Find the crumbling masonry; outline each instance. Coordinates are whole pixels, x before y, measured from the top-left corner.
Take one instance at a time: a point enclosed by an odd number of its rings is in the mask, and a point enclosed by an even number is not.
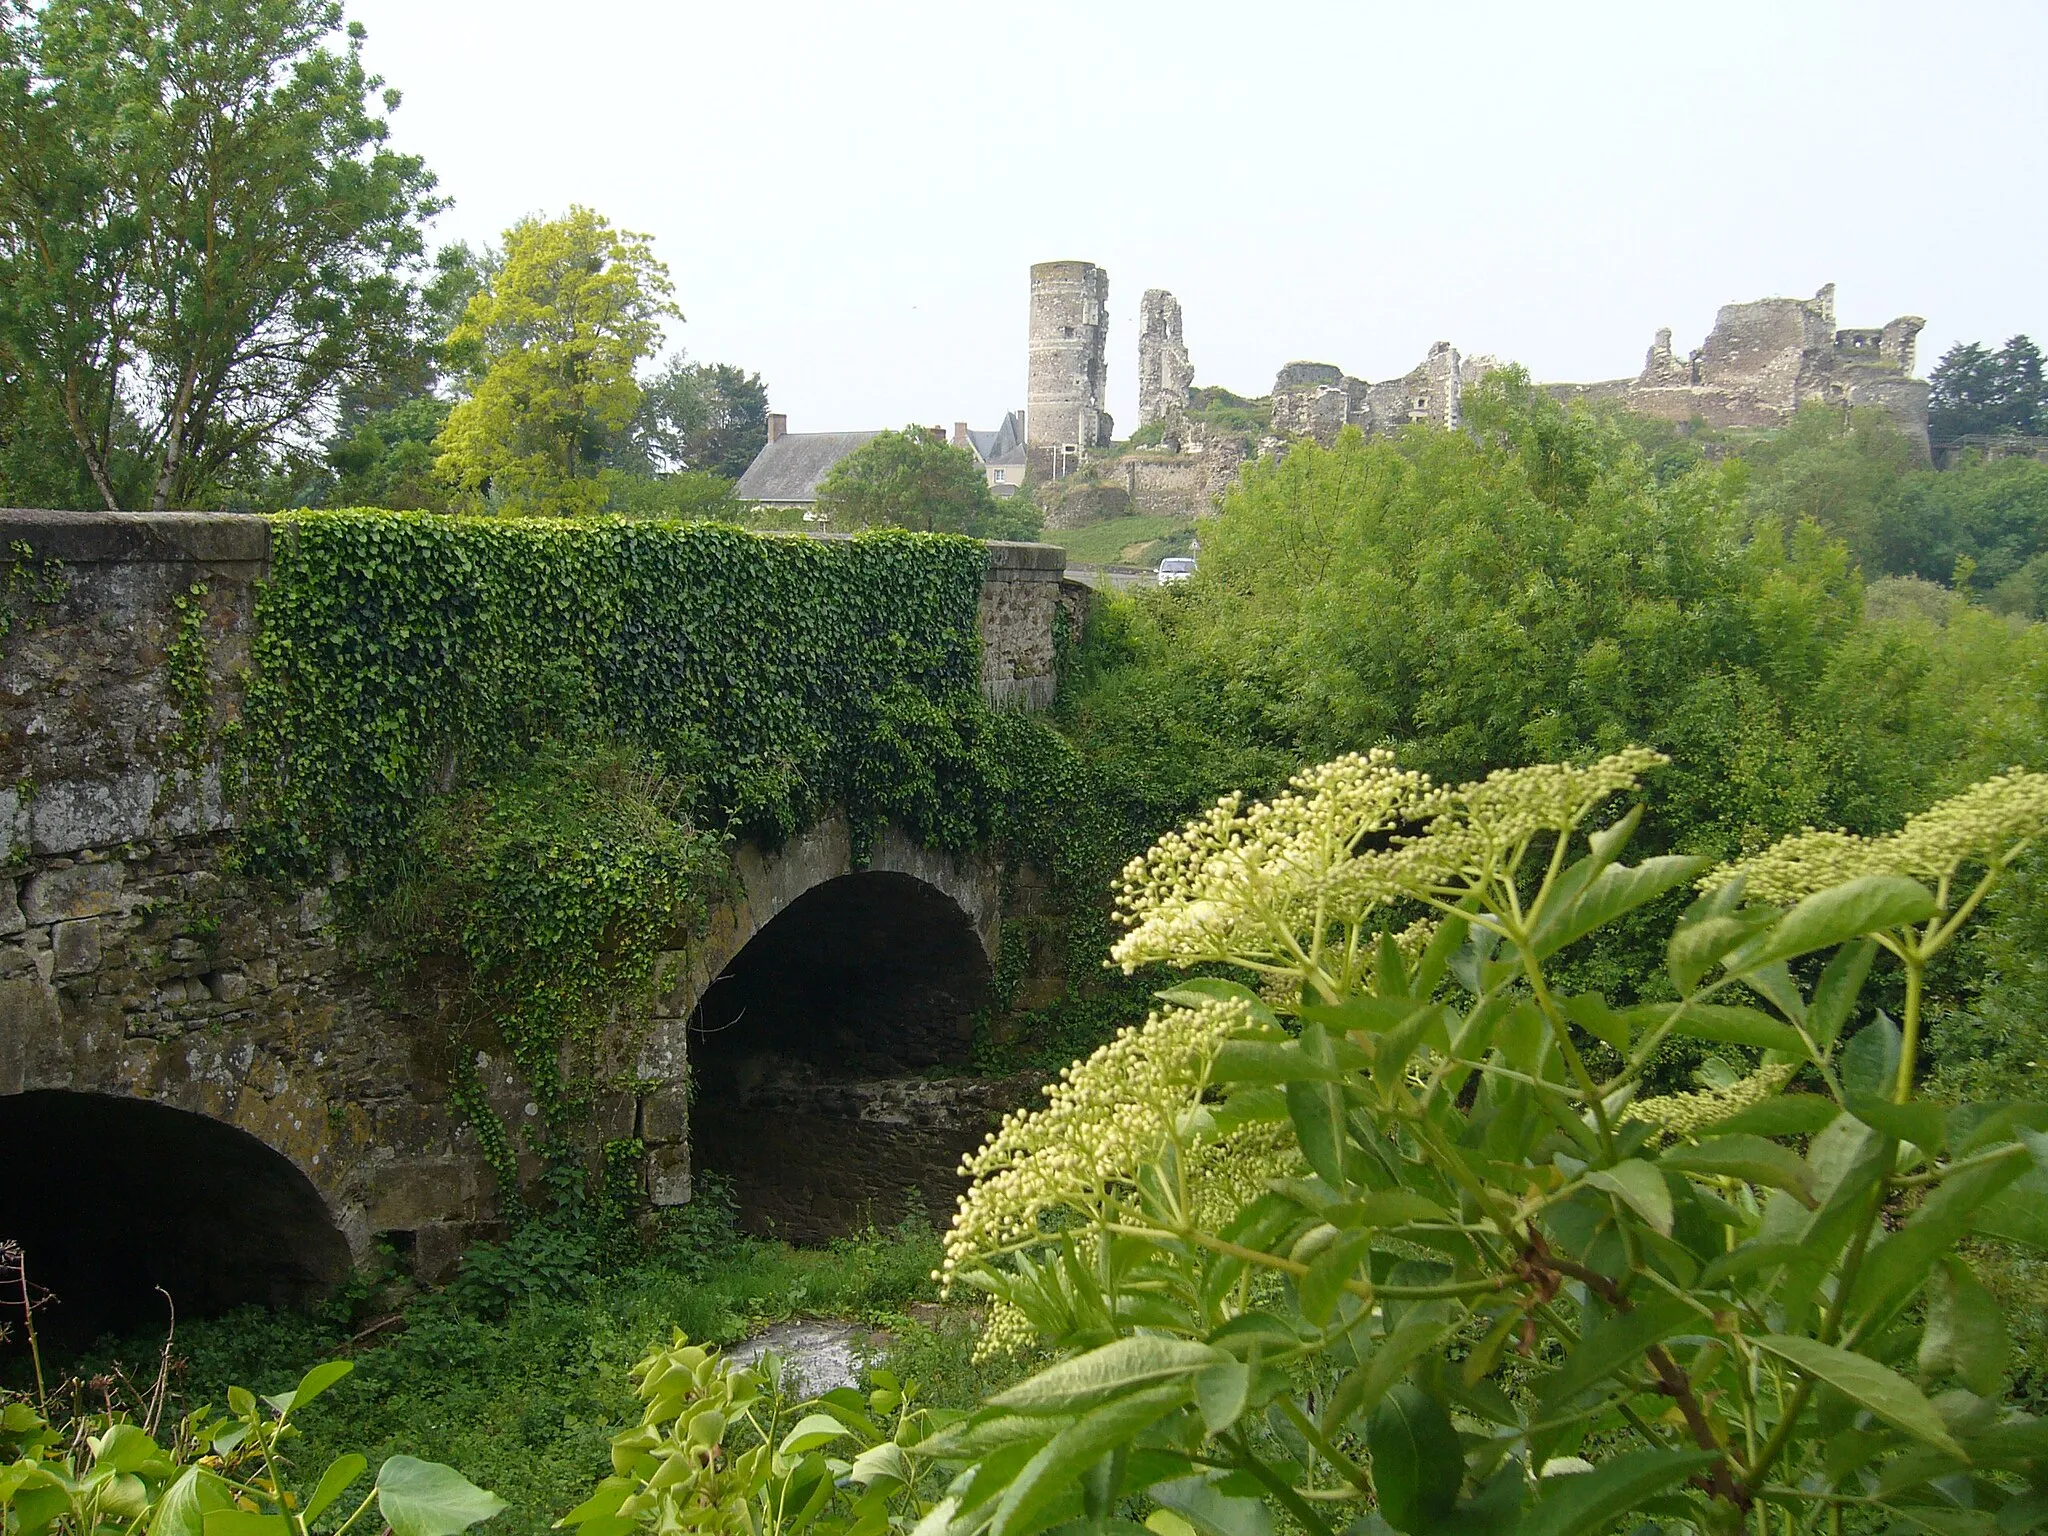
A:
[[[1061,261],[1034,264],[1031,270],[1026,442],[1028,471],[1034,480],[1056,479],[1073,470],[1088,451],[1110,445],[1113,422],[1106,409],[1107,272],[1090,262]]]
[[[1177,451],[1187,440],[1189,392],[1195,375],[1183,337],[1181,307],[1172,293],[1161,289],[1147,289],[1141,302],[1138,362],[1139,425],[1141,429],[1157,424],[1163,427],[1162,443]]]

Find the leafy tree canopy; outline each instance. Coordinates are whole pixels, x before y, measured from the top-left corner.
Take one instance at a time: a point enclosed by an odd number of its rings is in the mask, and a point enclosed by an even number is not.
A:
[[[158,509],[219,503],[231,484],[306,446],[312,428],[349,382],[372,375],[411,344],[423,221],[440,207],[423,162],[387,149],[385,116],[399,98],[363,67],[359,25],[329,45],[343,18],[335,0],[57,0],[0,6],[0,387],[25,422],[0,451],[0,469],[25,450],[36,456],[26,482],[46,498]]]
[[[451,350],[474,361],[471,393],[453,408],[439,438],[438,472],[468,501],[509,511],[568,516],[602,509],[608,493],[602,477],[607,446],[631,423],[643,397],[634,369],[661,344],[663,318],[679,318],[666,267],[654,257],[648,237],[615,229],[602,215],[576,205],[562,219],[526,219],[507,232],[502,259],[488,286],[473,296],[448,342]]]
[[[768,394],[760,375],[733,365],[689,362],[677,355],[644,385],[642,400],[617,459],[621,467],[649,473],[688,469],[738,479],[767,440]]]
[[[1043,524],[1035,508],[1020,499],[998,500],[970,451],[949,445],[937,431],[912,424],[901,431],[885,431],[837,464],[819,487],[819,507],[838,528],[893,526],[919,531],[959,533],[981,538],[1026,539],[1035,537]]]
[[[1995,352],[1975,343],[1957,344],[1946,352],[1931,373],[1930,430],[1935,441],[1947,441],[1970,434],[2036,434],[2048,432],[2048,385],[2044,385],[2043,362],[2039,349],[2026,335],[2017,335]]]

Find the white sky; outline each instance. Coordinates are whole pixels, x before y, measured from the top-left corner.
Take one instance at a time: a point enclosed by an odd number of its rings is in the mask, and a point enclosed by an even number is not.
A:
[[[1698,345],[1721,303],[1838,285],[1839,324],[1878,325],[1901,313],[1922,314],[1921,372],[1954,340],[2048,339],[2048,5],[2036,0],[1509,3],[1231,3],[703,3],[693,0],[347,0],[369,31],[368,62],[405,93],[393,139],[425,157],[455,202],[436,235],[488,241],[520,214],[584,203],[654,238],[688,318],[669,338],[695,358],[758,369],[795,431],[998,420],[1023,398],[1028,264],[1045,259],[1092,259],[1110,272],[1110,404],[1122,434],[1135,425],[1135,311],[1147,286],[1178,294],[1198,381],[1262,395],[1281,362],[1315,358],[1375,380],[1407,372],[1435,339],[1525,362],[1539,379],[1588,380],[1635,373],[1657,326],[1672,325],[1680,352]]]

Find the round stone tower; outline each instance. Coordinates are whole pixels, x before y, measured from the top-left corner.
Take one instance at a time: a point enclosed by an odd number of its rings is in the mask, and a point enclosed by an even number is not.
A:
[[[1110,444],[1113,424],[1104,406],[1107,273],[1096,265],[1078,260],[1037,263],[1030,270],[1029,363],[1026,430],[1027,461],[1033,478],[1053,479],[1073,469],[1087,451]]]

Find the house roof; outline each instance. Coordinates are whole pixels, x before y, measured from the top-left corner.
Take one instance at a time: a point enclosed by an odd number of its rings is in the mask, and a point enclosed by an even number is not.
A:
[[[1023,431],[1018,412],[1013,411],[1007,414],[1001,427],[994,430],[968,430],[966,436],[978,459],[985,464],[1022,464],[1024,460]]]
[[[734,493],[739,499],[783,505],[815,503],[819,484],[839,461],[881,434],[877,430],[829,433],[788,433],[765,445],[735,485]]]

